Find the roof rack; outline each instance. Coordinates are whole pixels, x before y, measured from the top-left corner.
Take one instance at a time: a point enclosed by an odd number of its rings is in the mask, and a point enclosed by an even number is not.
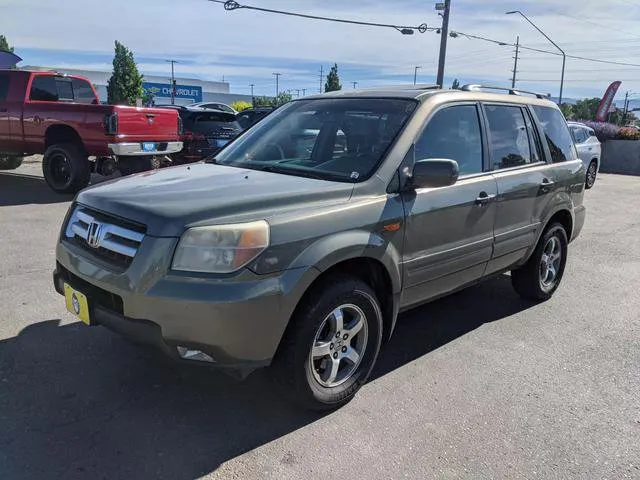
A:
[[[518,95],[527,94],[532,95],[539,99],[546,99],[550,98],[550,94],[544,94],[536,92],[529,91],[516,89],[512,88],[492,86],[488,86],[477,84],[468,84],[461,87],[461,90],[465,91],[488,90],[496,90],[505,91],[512,95]]]

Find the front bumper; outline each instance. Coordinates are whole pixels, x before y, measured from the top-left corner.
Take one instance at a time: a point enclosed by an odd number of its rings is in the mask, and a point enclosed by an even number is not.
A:
[[[134,341],[154,345],[171,357],[178,358],[177,346],[203,352],[213,359],[212,366],[246,372],[270,364],[294,309],[304,292],[319,273],[315,268],[295,269],[265,276],[243,271],[234,276],[206,277],[193,277],[172,273],[168,267],[177,239],[146,237],[131,265],[124,271],[112,270],[99,259],[68,242],[59,243],[57,249],[57,267],[54,273],[54,285],[58,293],[63,293],[64,282],[88,297],[92,323],[104,326]]]
[[[109,149],[113,155],[120,156],[145,156],[161,154],[163,155],[176,153],[181,151],[183,147],[183,143],[179,141],[173,141],[169,142],[151,142],[157,144],[157,150],[153,151],[145,151],[143,147],[143,142],[119,143],[112,143],[108,144]]]

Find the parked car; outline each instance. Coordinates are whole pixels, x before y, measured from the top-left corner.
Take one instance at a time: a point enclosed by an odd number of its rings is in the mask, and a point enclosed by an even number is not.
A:
[[[587,170],[586,171],[585,185],[587,189],[593,188],[599,169],[601,161],[601,144],[597,138],[594,130],[586,125],[578,122],[568,122],[571,133],[577,149],[578,155],[584,163]]]
[[[173,108],[178,111],[183,125],[183,131],[181,137],[183,148],[180,152],[172,156],[173,163],[179,164],[195,162],[214,154],[242,132],[242,128],[236,120],[236,114],[215,110],[194,107],[174,106],[165,108]]]
[[[237,114],[238,112],[230,106],[226,104],[219,102],[200,102],[194,103],[189,105],[189,107],[196,108],[201,108],[217,110],[229,113]]]
[[[237,115],[237,120],[243,129],[247,129],[274,111],[274,107],[260,107],[244,110]]]
[[[556,105],[544,97],[487,93],[473,85],[456,90],[395,88],[331,93],[292,101],[249,130],[209,161],[122,179],[82,191],[70,208],[57,245],[54,286],[65,298],[67,308],[88,325],[102,325],[136,341],[151,343],[176,360],[220,368],[243,377],[256,368],[271,365],[274,378],[289,397],[313,409],[333,409],[349,401],[369,377],[383,342],[391,337],[399,313],[508,270],[519,295],[539,302],[550,298],[562,282],[570,243],[581,233],[586,215],[583,203],[585,169],[578,156],[564,117]],[[307,148],[312,133],[316,143]]]
[[[88,185],[91,171],[108,174],[118,169],[123,175],[152,167],[155,156],[178,152],[182,147],[179,137],[179,118],[176,112],[160,109],[102,105],[91,83],[83,77],[57,74],[53,72],[33,72],[22,70],[0,70],[0,168],[18,168],[24,156],[43,154],[43,174],[48,185],[55,191],[61,193],[74,193]]]

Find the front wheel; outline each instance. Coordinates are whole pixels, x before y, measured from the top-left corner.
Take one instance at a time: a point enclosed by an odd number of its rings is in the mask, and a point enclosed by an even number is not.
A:
[[[300,404],[313,410],[325,410],[337,408],[349,402],[366,382],[378,356],[382,338],[382,314],[376,295],[369,286],[357,278],[336,276],[316,287],[304,302],[293,317],[273,366],[274,372],[281,384],[285,386],[287,395]]]
[[[562,279],[566,263],[568,248],[568,241],[567,234],[563,226],[558,223],[553,223],[546,229],[528,262],[523,266],[511,272],[512,286],[522,297],[533,300],[542,301],[549,299],[557,289]]]
[[[593,186],[596,180],[597,172],[597,162],[596,160],[592,160],[589,165],[586,175],[585,186],[586,189],[591,189]]]
[[[18,156],[0,156],[0,170],[12,170],[16,169],[21,166],[24,157]]]

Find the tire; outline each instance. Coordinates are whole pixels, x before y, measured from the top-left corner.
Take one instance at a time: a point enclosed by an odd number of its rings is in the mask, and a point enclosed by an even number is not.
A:
[[[19,156],[0,156],[0,170],[12,170],[16,169],[21,166],[23,161],[23,157]]]
[[[597,160],[592,160],[589,165],[587,169],[586,177],[585,182],[585,189],[591,189],[596,181],[597,171]]]
[[[314,288],[298,308],[291,321],[272,367],[272,371],[287,397],[305,408],[322,411],[338,408],[349,402],[366,382],[376,361],[380,348],[383,330],[381,309],[375,294],[367,284],[353,277],[340,275],[331,277]],[[343,328],[338,325],[338,311],[342,312]],[[350,329],[359,326],[359,330],[349,337]],[[335,375],[332,367],[337,364]],[[313,349],[318,356],[313,356]]]
[[[122,157],[122,156],[118,158],[118,169],[122,176],[129,175],[159,168],[160,160],[153,156],[140,156]]]
[[[568,248],[567,234],[563,226],[558,223],[553,223],[547,227],[539,241],[532,255],[525,265],[511,272],[512,285],[518,294],[524,298],[537,301],[544,301],[549,299],[558,288],[562,279],[566,263]]]
[[[46,182],[52,190],[58,193],[65,194],[74,194],[86,187],[90,181],[90,163],[82,147],[74,143],[61,143],[49,147],[45,152],[43,159],[43,174]]]

